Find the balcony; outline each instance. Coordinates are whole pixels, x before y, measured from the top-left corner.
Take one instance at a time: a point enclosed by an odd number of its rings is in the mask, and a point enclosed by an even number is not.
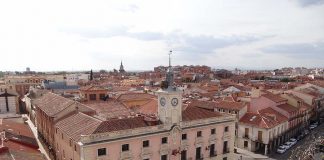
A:
[[[153,153],[150,147],[144,147],[146,148],[142,148],[142,153],[141,153],[143,157],[146,156],[152,156],[153,154]]]
[[[125,152],[121,152],[121,157],[120,158],[124,160],[125,159],[132,159],[133,156],[132,155],[131,151],[123,151]]]
[[[202,144],[203,142],[203,137],[197,137],[195,143],[196,144]]]
[[[249,135],[243,135],[243,138],[248,139],[249,139]]]
[[[217,139],[215,134],[211,135],[210,134],[209,141],[211,143],[216,142]]]
[[[162,144],[160,149],[160,153],[163,154],[168,154],[170,146],[169,148],[169,144]]]
[[[223,140],[230,139],[231,139],[231,135],[230,132],[224,132],[223,134],[223,138],[222,136]]]
[[[189,145],[189,144],[188,140],[181,140],[181,148],[184,149],[188,147]]]

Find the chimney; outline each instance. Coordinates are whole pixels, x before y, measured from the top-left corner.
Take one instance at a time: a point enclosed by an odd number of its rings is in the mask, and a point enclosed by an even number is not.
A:
[[[253,98],[257,98],[261,96],[261,92],[259,88],[260,87],[255,87],[257,88],[252,88],[251,98],[252,97]]]

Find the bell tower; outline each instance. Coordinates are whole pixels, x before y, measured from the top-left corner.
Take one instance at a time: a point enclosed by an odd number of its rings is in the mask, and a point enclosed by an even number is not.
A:
[[[156,92],[158,96],[158,114],[159,118],[164,124],[169,125],[178,125],[182,120],[182,91],[178,90],[176,86],[174,86],[174,73],[171,64],[171,57],[172,51],[170,51],[169,56],[169,67],[166,75],[166,79],[167,87],[163,88]]]

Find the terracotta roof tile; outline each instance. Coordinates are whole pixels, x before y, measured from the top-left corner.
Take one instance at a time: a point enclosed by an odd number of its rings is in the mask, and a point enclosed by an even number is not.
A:
[[[189,106],[182,112],[182,120],[185,121],[189,121],[203,119],[217,117],[221,117],[222,115],[221,113],[212,111],[197,107]]]
[[[156,96],[154,95],[149,94],[145,93],[124,93],[126,94],[122,94],[116,99],[119,101],[137,100],[140,99],[149,99],[156,98]]]
[[[269,92],[265,92],[267,93],[263,95],[262,96],[271,100],[272,101],[276,102],[277,103],[287,101],[287,100],[283,98],[278,95],[273,94]]]
[[[40,97],[34,101],[36,106],[43,111],[49,116],[54,116],[58,113],[69,107],[73,106],[76,107],[83,107],[90,108],[80,103],[67,98],[65,98],[59,95],[49,92]]]
[[[198,108],[203,108],[211,110],[214,110],[214,108],[219,108],[233,110],[239,110],[245,107],[245,104],[241,102],[237,102],[221,101],[214,102],[212,101],[205,101],[195,100],[191,102],[189,106],[200,107]]]
[[[134,117],[132,118],[117,119],[105,121],[101,123],[93,133],[95,134],[98,133],[110,132],[124,130],[128,129],[132,129],[144,127],[150,126],[144,121],[144,117]]]
[[[100,117],[104,119],[109,119],[122,117],[126,117],[130,116],[130,112],[132,112],[122,104],[122,103],[112,99],[107,100],[109,101],[102,101],[84,102],[84,104],[88,106],[90,108],[96,111],[96,112],[99,116]]]
[[[87,115],[80,112],[79,112],[64,119],[58,122],[55,126],[65,133],[71,138],[76,141],[79,141],[82,134],[83,135],[89,135],[93,133],[101,123],[102,121],[99,120]]]
[[[135,108],[135,112],[145,114],[157,114],[158,110],[158,103],[157,99],[152,99],[150,100],[146,103],[142,105],[140,105],[136,110]]]
[[[288,104],[281,104],[283,105],[278,105],[277,107],[282,109],[288,112],[289,113],[293,112],[298,110],[298,108],[290,105]]]
[[[191,100],[189,106],[192,107],[196,107],[212,110],[214,110],[216,103],[216,102],[211,101],[195,100]]]
[[[288,119],[279,113],[270,108],[267,108],[263,110],[262,109],[261,113],[255,113],[249,112],[244,115],[239,121],[241,123],[250,125],[255,126],[259,128],[272,128],[288,120]]]
[[[74,104],[75,102],[71,100],[58,95],[50,92],[48,93],[47,93],[41,97],[35,100],[35,105],[45,112],[47,115],[52,116]]]
[[[216,103],[216,107],[219,108],[234,110],[240,110],[245,107],[245,104],[241,102],[236,102],[222,101],[218,101],[220,102]]]
[[[14,120],[7,119],[3,119],[1,123],[0,124],[0,131],[6,130],[5,131],[7,141],[4,142],[4,146],[8,147],[10,151],[30,152],[31,153],[40,153],[38,150],[38,145],[36,139],[33,134],[29,126],[21,122]]]

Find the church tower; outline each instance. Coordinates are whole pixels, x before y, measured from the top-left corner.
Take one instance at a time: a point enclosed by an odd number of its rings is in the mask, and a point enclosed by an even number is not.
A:
[[[179,124],[182,120],[182,91],[178,90],[178,88],[173,84],[174,82],[174,73],[171,64],[171,57],[172,51],[170,51],[169,56],[169,67],[166,76],[166,81],[168,85],[166,88],[163,88],[158,91],[157,90],[158,100],[158,116],[159,118],[164,124],[172,126],[173,125],[179,125]]]
[[[125,73],[124,67],[122,61],[121,62],[119,72],[121,73]]]

